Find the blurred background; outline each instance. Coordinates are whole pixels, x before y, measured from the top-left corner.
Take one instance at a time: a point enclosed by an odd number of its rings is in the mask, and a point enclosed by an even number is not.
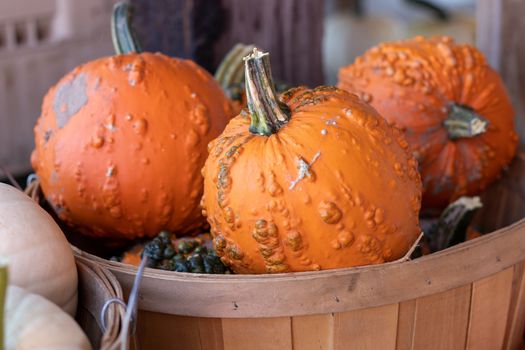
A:
[[[272,53],[272,68],[277,78],[291,84],[319,85],[336,83],[338,68],[350,63],[368,48],[380,42],[422,35],[446,34],[463,43],[475,43],[475,0],[469,0],[247,0],[130,0],[135,7],[134,27],[145,49],[193,59],[212,72],[222,57],[236,42],[253,43]],[[29,161],[33,145],[33,127],[39,115],[42,99],[47,90],[72,68],[86,61],[113,53],[110,35],[110,13],[115,0],[0,0],[0,164],[21,179],[31,171]],[[0,172],[0,181],[6,178]]]

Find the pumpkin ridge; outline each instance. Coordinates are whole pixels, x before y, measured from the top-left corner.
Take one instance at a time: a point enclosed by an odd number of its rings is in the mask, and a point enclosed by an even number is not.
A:
[[[216,155],[212,154],[212,157],[216,158],[219,168],[216,175],[217,183],[217,189],[216,200],[222,212],[221,214],[225,215],[224,211],[226,211],[228,207],[228,195],[233,185],[230,178],[230,171],[238,157],[243,156],[239,151],[253,139],[254,135],[249,134],[246,136],[239,133],[238,137],[229,137],[225,138],[219,137],[216,142],[215,145],[225,139],[230,142],[226,148],[222,148],[221,153]],[[218,255],[222,258],[224,257],[224,250],[228,248],[228,243],[223,249],[217,249],[216,240],[213,241]],[[226,239],[228,239],[228,237],[220,227],[217,227],[214,236],[221,236]],[[212,218],[213,221],[216,218]]]
[[[280,252],[278,248],[285,250],[290,250],[294,257],[301,260],[304,266],[311,266],[313,270],[317,270],[319,266],[312,257],[308,255],[308,250],[310,245],[307,239],[301,235],[303,228],[301,223],[295,226],[292,222],[294,210],[297,206],[298,195],[295,192],[292,196],[288,195],[284,198],[278,199],[282,207],[288,212],[287,219],[290,223],[289,227],[282,229],[277,228],[278,236],[280,244],[275,250],[276,254]],[[299,144],[295,141],[286,140],[294,137],[283,130],[279,130],[281,132],[271,135],[265,142],[272,142],[272,150],[275,154],[280,153],[276,148],[277,145],[281,147],[279,149],[287,153],[290,159],[304,158],[299,151],[294,152],[292,148],[296,148]],[[286,263],[286,255],[283,256],[281,263],[275,264],[270,260],[263,256],[266,264],[266,271],[271,273],[280,272],[288,272],[289,268]],[[280,213],[283,218],[282,211],[273,210],[275,213],[267,207],[266,209],[273,222]],[[273,169],[265,168],[263,173],[273,173]],[[283,186],[283,191],[294,192],[287,186]],[[293,173],[287,168],[286,173]],[[286,183],[284,176],[281,180]],[[308,146],[302,145],[300,147],[306,148]],[[312,151],[312,160],[315,156]],[[286,124],[283,129],[290,126]],[[271,258],[275,253],[268,257]],[[264,146],[263,150],[267,149]],[[297,168],[292,169],[297,171]]]
[[[455,143],[447,143],[446,148],[448,148],[446,152],[442,151],[439,158],[436,161],[441,163],[443,169],[442,178],[443,179],[439,186],[434,187],[433,191],[436,194],[442,191],[443,187],[447,190],[454,189],[455,186],[452,180],[455,176],[455,162],[457,151],[457,147]]]
[[[269,230],[277,231],[277,236],[273,238],[274,243],[269,242],[265,239],[261,238],[257,239],[255,233],[253,239],[257,244],[262,257],[265,264],[265,268],[267,272],[285,272],[290,270],[286,263],[286,257],[279,253],[284,249],[288,249],[285,243],[287,240],[286,231],[276,228]],[[284,144],[288,143],[283,138],[284,133],[278,133],[259,141],[261,146],[260,151],[264,153],[270,149],[273,154],[277,154],[281,149],[289,153],[289,148]],[[268,223],[266,225],[273,225],[279,212],[273,211],[267,209],[268,218],[260,219]],[[281,206],[291,212],[294,206],[287,205],[285,200],[281,198]],[[273,172],[272,168],[265,167],[260,170],[266,174]],[[309,264],[316,265],[313,261],[303,254],[300,256],[306,261],[310,261]],[[258,136],[250,134],[249,135],[243,145]],[[228,246],[232,243],[227,243],[226,247],[221,251],[221,256],[225,256]],[[225,263],[231,264],[231,260],[226,257]],[[224,237],[228,240],[228,236],[221,230]],[[243,261],[241,267],[248,263]],[[222,150],[223,158],[226,151]],[[289,228],[295,232],[294,227]],[[304,241],[300,246],[305,246]],[[295,253],[297,254],[300,252],[296,250]],[[254,226],[254,230],[258,229]],[[269,244],[272,248],[268,248]]]
[[[308,241],[308,237],[304,237],[301,233],[303,230],[302,221],[296,225],[291,224],[289,228],[279,234],[281,243],[284,249],[289,249],[296,259],[300,259],[305,267],[311,266],[314,271],[321,267],[310,254],[311,245]],[[304,155],[300,155],[300,153],[307,153],[311,154],[309,163],[310,169],[315,164],[322,162],[322,155],[321,150],[315,151],[302,143],[299,148],[304,148],[303,152],[294,152],[292,148],[296,148],[299,144],[295,140],[290,142],[289,138],[293,139],[294,136],[282,131],[276,135],[283,142],[282,149],[289,155],[289,159],[305,159]],[[299,193],[294,192],[293,195],[289,194],[285,197],[289,200],[290,204],[286,205],[287,202],[283,198],[284,206],[289,212],[289,217],[288,221],[292,222],[292,218],[297,217],[294,213],[294,208],[299,208]],[[291,189],[290,186],[284,186],[283,191],[293,192],[294,188]],[[267,272],[276,272],[271,269]],[[287,123],[283,128],[288,127]],[[297,168],[292,169],[297,172]],[[292,173],[287,168],[287,172]],[[303,181],[299,181],[298,184]]]
[[[481,137],[475,139],[474,142],[468,144],[470,151],[474,156],[470,155],[469,159],[474,159],[476,162],[466,169],[466,186],[470,182],[477,181],[486,182],[484,174],[486,167],[485,151],[481,151],[482,147],[486,145],[486,144]],[[474,173],[478,173],[477,178],[472,178]],[[460,153],[464,149],[460,148]],[[465,154],[460,154],[463,156]]]

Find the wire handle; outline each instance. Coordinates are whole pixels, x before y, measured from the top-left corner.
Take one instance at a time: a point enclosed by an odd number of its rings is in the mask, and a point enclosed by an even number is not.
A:
[[[106,301],[101,309],[100,318],[103,333],[104,332],[106,332],[107,328],[106,320],[107,316],[107,313],[111,304],[116,304],[121,306],[124,310],[124,312],[126,312],[127,306],[125,302],[122,299],[118,298],[111,298]]]
[[[111,348],[112,349],[129,350],[129,338],[133,336],[134,340],[135,349],[138,349],[138,344],[135,338],[136,334],[136,326],[139,292],[140,285],[147,262],[147,256],[143,256],[143,257],[137,271],[129,297],[127,305],[121,298],[111,298],[106,301],[101,311],[100,318],[103,330],[106,330],[106,318],[108,309],[111,304],[117,304],[124,308],[125,314],[122,324],[120,335],[120,339],[115,342]]]

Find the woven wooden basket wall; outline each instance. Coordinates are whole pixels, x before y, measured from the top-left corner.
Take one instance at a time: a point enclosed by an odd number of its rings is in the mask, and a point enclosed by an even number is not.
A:
[[[483,199],[485,206],[477,219],[478,224],[494,232],[434,254],[406,262],[315,272],[273,275],[209,275],[189,274],[146,269],[141,286],[138,325],[138,336],[143,349],[262,349],[290,350],[298,349],[522,349],[525,326],[525,220],[517,221],[525,216],[525,183],[521,180],[525,174],[525,156],[520,153],[504,178],[486,192]],[[121,283],[125,294],[129,293],[136,271],[134,267],[106,260],[78,249],[77,255],[109,269]]]

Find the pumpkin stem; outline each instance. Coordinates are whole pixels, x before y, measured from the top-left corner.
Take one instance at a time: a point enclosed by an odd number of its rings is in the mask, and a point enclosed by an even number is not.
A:
[[[125,2],[120,2],[114,5],[111,20],[111,30],[113,46],[116,54],[125,54],[133,52],[140,53],[142,50],[139,42],[131,25],[133,7]]]
[[[228,52],[219,65],[214,76],[224,90],[227,90],[231,86],[235,84],[242,84],[244,81],[244,63],[243,58],[248,55],[253,51],[255,45],[247,45],[238,43]]]
[[[449,137],[452,141],[461,138],[470,138],[486,132],[489,121],[477,113],[471,108],[464,105],[454,103],[450,105],[447,118],[444,122],[444,125],[448,132]]]
[[[457,200],[449,205],[442,213],[436,223],[424,233],[429,242],[431,252],[439,251],[459,243],[466,241],[467,235],[467,230],[473,218],[476,211],[482,207],[482,203],[479,197],[461,197]]]
[[[275,133],[290,120],[290,111],[288,107],[278,99],[271,73],[269,53],[260,51],[255,47],[252,53],[244,58],[245,66],[245,82],[248,107],[251,115],[251,123],[249,131],[253,134],[269,136]]]
[[[8,270],[6,261],[0,258],[0,350],[4,350],[4,326],[5,328],[4,322],[5,304],[7,288],[8,280]]]

